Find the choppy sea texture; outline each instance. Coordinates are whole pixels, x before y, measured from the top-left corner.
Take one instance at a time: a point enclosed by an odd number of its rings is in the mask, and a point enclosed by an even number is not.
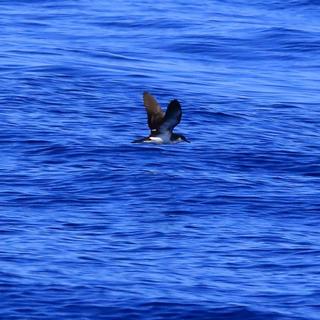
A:
[[[318,1],[163,1],[30,0],[0,2],[0,104],[0,185],[0,319],[37,319],[288,319],[319,320],[320,272],[319,121],[320,9]],[[141,94],[146,90],[155,95],[164,108],[170,99],[179,98],[185,113],[177,130],[191,139],[191,144],[163,145],[137,145],[130,142],[148,133]]]

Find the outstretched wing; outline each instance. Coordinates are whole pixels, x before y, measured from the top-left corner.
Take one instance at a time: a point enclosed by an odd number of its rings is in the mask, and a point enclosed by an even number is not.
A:
[[[168,106],[162,123],[159,129],[162,132],[168,131],[172,132],[175,126],[179,124],[182,116],[182,112],[181,107],[179,101],[175,99],[170,102]]]
[[[146,109],[148,117],[148,125],[152,132],[153,131],[158,130],[162,123],[164,119],[165,115],[160,106],[157,102],[155,98],[147,92],[143,92],[143,97],[144,105]]]

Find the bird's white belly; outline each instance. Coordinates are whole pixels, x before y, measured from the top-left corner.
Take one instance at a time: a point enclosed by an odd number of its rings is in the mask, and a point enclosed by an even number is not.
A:
[[[161,144],[163,143],[167,144],[168,143],[172,143],[171,138],[170,140],[171,134],[161,133],[163,134],[156,135],[158,136],[149,137],[148,141],[145,142],[153,143],[157,143]]]

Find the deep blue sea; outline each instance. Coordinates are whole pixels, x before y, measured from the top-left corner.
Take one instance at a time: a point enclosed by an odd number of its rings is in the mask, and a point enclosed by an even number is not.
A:
[[[96,0],[0,0],[0,320],[120,320],[124,319],[171,320],[320,320],[320,3],[315,0],[264,1],[222,0],[107,1]],[[183,109],[182,121],[175,131],[183,134],[192,142],[170,145],[131,144],[132,140],[149,134],[142,98],[143,90],[154,94],[164,110],[171,99],[179,99]]]

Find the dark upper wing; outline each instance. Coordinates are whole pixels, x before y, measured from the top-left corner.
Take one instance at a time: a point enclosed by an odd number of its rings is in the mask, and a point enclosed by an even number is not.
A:
[[[145,107],[147,112],[148,118],[148,125],[151,130],[158,130],[163,121],[165,115],[160,106],[157,102],[154,97],[147,92],[143,92],[143,99]]]
[[[165,131],[169,130],[171,132],[174,128],[175,126],[179,124],[181,119],[182,115],[181,107],[179,101],[175,99],[170,102],[167,108],[166,113],[164,117],[162,125],[160,127],[160,131]]]

